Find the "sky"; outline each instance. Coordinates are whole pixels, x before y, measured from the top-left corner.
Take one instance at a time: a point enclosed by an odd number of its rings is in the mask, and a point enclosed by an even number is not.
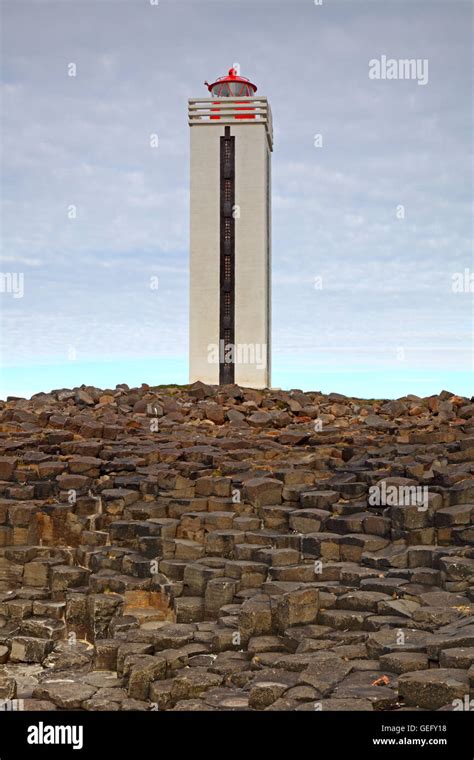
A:
[[[270,101],[274,125],[274,151],[272,155],[272,386],[392,399],[410,393],[425,396],[447,390],[470,397],[474,392],[472,205],[472,4],[458,0],[349,0],[251,0],[54,0],[0,0],[2,23],[2,215],[1,370],[0,398],[86,384],[109,388],[121,384],[187,383],[189,259],[189,134],[186,99],[208,95],[203,80],[213,81],[236,63]],[[426,77],[374,79],[368,73],[381,58],[415,60],[426,67]]]

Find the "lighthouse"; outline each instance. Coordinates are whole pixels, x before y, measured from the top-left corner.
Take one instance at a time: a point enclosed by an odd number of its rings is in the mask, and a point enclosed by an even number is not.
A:
[[[236,383],[245,387],[262,388],[271,386],[271,155],[273,144],[271,111],[267,99],[256,95],[257,87],[232,67],[227,74],[206,85],[208,92],[204,98],[190,98],[188,102],[188,118],[190,129],[190,344],[189,367],[190,382],[201,381],[211,384]]]

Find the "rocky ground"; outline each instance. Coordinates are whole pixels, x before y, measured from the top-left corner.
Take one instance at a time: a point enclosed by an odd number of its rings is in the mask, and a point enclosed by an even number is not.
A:
[[[247,390],[236,386],[210,387],[198,383],[191,386],[61,390],[0,403],[0,700],[22,699],[24,709],[147,710],[333,710],[474,709],[474,691],[474,403],[448,392],[428,398],[409,396],[396,401],[360,400],[333,394]]]

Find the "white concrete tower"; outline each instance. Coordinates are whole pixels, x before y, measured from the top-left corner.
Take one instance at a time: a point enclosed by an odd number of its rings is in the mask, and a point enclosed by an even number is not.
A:
[[[271,214],[270,205],[272,133],[271,110],[266,98],[255,96],[256,86],[231,68],[228,75],[207,86],[212,98],[190,98],[188,108],[190,131],[190,383],[199,380],[211,384],[236,383],[245,387],[261,388],[270,386],[271,298]]]

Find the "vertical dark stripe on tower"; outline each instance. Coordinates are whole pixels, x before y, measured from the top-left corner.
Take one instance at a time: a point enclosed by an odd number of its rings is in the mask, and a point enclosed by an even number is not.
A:
[[[230,127],[226,125],[224,135],[220,139],[220,290],[219,313],[219,349],[220,353],[219,384],[233,383],[235,376],[234,353],[233,348],[235,341],[235,316],[234,312],[235,302],[235,222],[233,214],[235,198],[235,138],[230,135]]]

